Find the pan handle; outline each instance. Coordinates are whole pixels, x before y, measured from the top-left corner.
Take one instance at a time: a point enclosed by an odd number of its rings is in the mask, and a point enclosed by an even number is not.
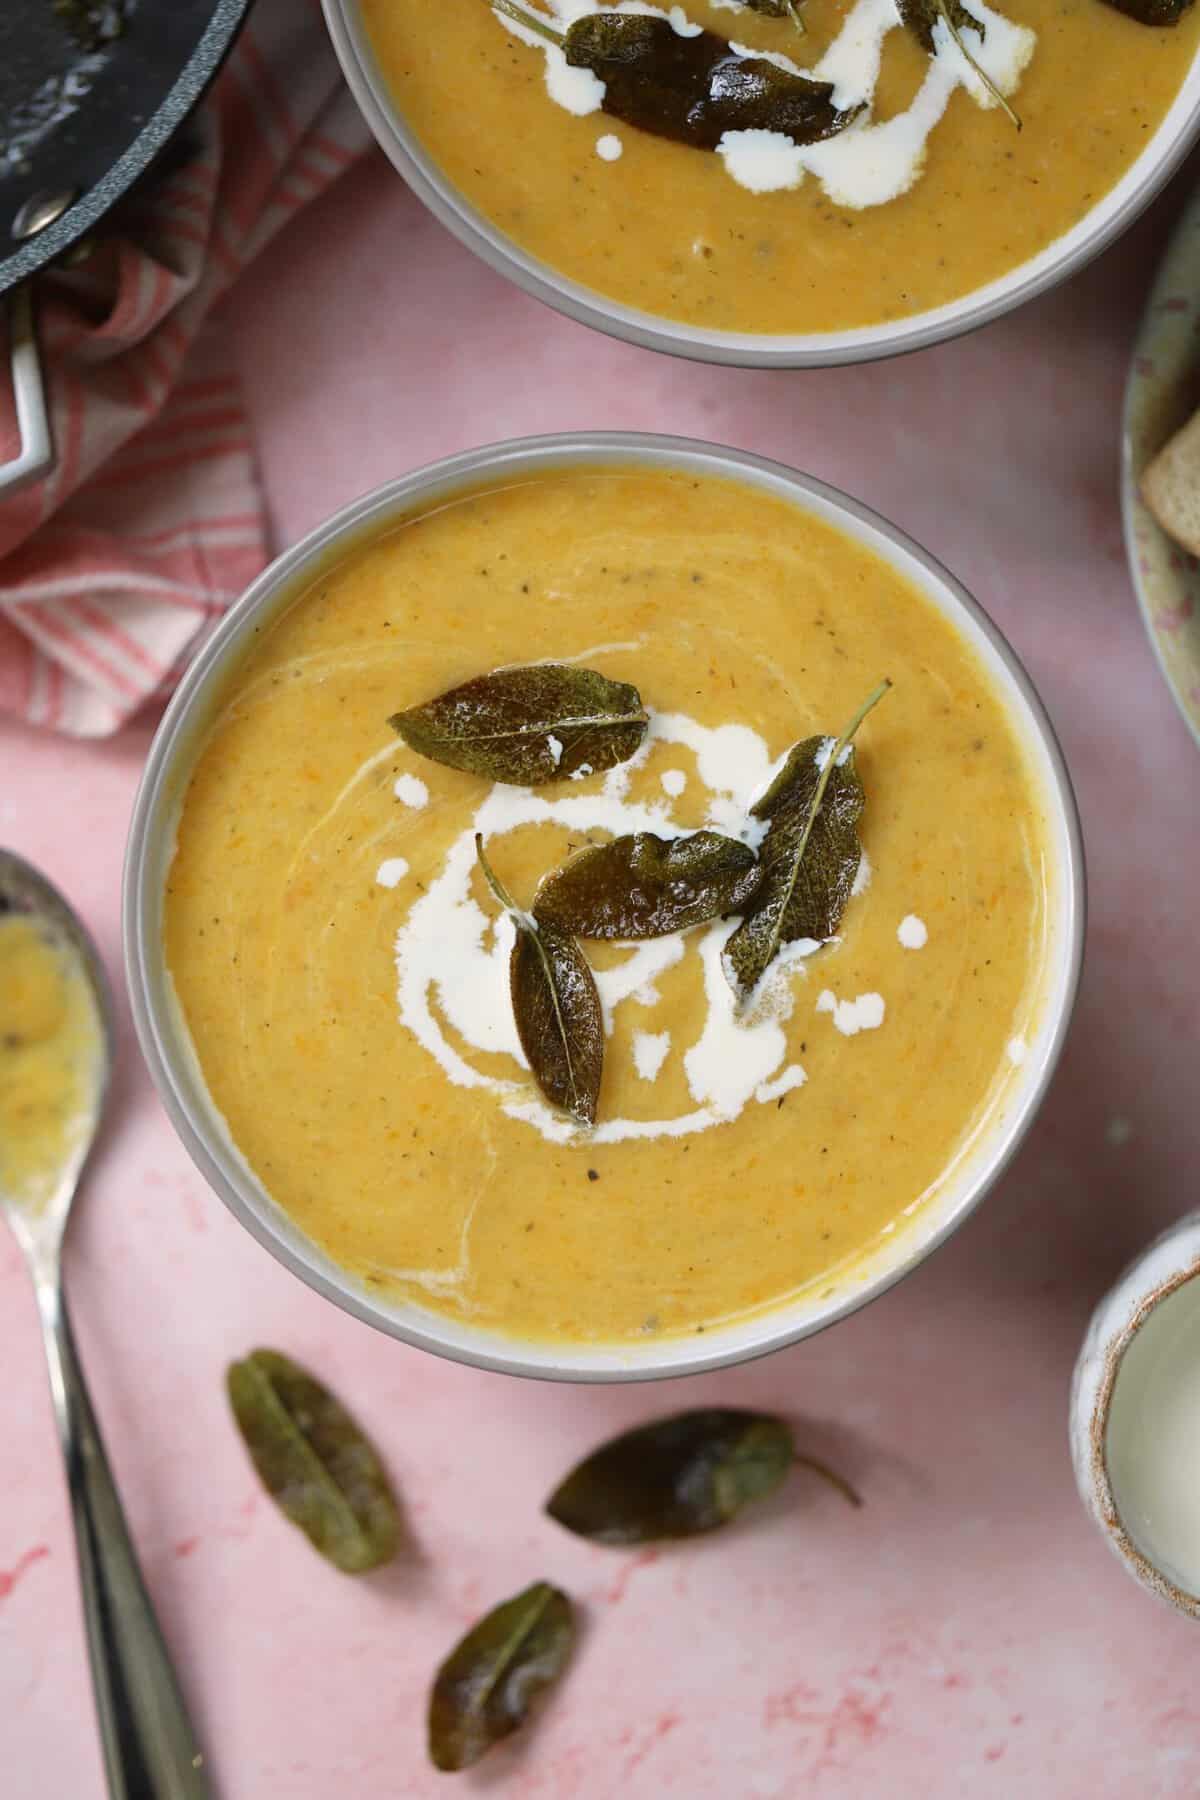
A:
[[[0,466],[0,500],[48,472],[55,460],[45,386],[35,329],[31,286],[26,282],[11,292],[8,301],[11,368],[20,446],[17,457]]]

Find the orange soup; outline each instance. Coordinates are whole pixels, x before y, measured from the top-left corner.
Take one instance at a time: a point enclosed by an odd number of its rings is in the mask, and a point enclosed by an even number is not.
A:
[[[824,1288],[938,1196],[963,1145],[1002,1113],[1045,981],[1044,806],[1005,703],[960,632],[893,568],[802,507],[738,482],[630,467],[552,472],[464,495],[364,544],[298,594],[231,677],[186,789],[166,896],[165,947],[180,1006],[215,1104],[262,1184],[310,1236],[359,1278],[448,1315],[528,1340],[623,1341],[703,1330]],[[628,833],[713,831],[767,851],[753,806],[792,744],[835,738],[884,675],[894,684],[863,721],[851,752],[864,794],[853,888],[830,940],[789,946],[753,1005],[738,1005],[723,967],[736,915],[634,942],[583,941],[604,1007],[606,1036],[596,1126],[585,1130],[540,1095],[514,1029],[509,975],[514,929],[483,878],[474,838],[521,909],[566,856]],[[638,750],[616,765],[524,787],[444,765],[400,742],[388,718],[490,670],[546,660],[635,685],[649,721]]]

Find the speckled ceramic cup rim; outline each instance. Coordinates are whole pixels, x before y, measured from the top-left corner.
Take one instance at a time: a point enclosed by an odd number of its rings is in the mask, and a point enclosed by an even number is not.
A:
[[[953,302],[901,320],[849,330],[780,335],[706,331],[625,305],[573,280],[525,250],[461,195],[409,128],[374,57],[361,16],[360,0],[322,0],[327,24],[344,76],[376,141],[420,200],[464,245],[527,292],[576,321],[639,346],[700,361],[764,368],[826,367],[880,360],[931,346],[982,327],[1066,280],[1118,239],[1163,187],[1200,133],[1200,54],[1196,58],[1161,126],[1125,175],[1072,229],[1016,269]]]
[[[582,1382],[663,1378],[710,1371],[774,1351],[835,1323],[890,1288],[950,1237],[1003,1173],[1032,1123],[1061,1054],[1078,986],[1084,937],[1085,879],[1082,843],[1070,780],[1050,722],[1016,654],[969,594],[933,557],[878,514],[823,483],[759,456],[693,441],[634,433],[576,433],[496,444],[446,459],[378,489],[343,509],[276,560],[226,615],[187,671],[154,738],[135,805],[126,855],[123,901],[124,951],[135,1026],[150,1072],[168,1114],[192,1159],[238,1221],[286,1267],[344,1310],[408,1343],[490,1371]],[[806,1294],[764,1313],[695,1335],[631,1344],[545,1344],[472,1328],[425,1308],[389,1303],[322,1252],[267,1194],[240,1156],[210,1100],[170,991],[161,939],[161,902],[179,805],[212,704],[258,626],[301,591],[306,577],[406,516],[482,485],[562,468],[631,465],[736,479],[797,504],[838,527],[913,582],[954,624],[991,672],[1013,724],[1039,762],[1057,886],[1054,951],[1047,973],[1037,1036],[1006,1118],[963,1153],[959,1187],[927,1204],[906,1229],[844,1279],[832,1301]]]
[[[1195,1246],[1187,1264],[1158,1280],[1137,1300],[1133,1310],[1104,1342],[1101,1379],[1094,1397],[1089,1403],[1086,1423],[1087,1465],[1082,1470],[1076,1456],[1076,1473],[1085,1501],[1110,1547],[1139,1584],[1189,1617],[1200,1618],[1200,1593],[1191,1593],[1174,1580],[1141,1549],[1122,1520],[1108,1468],[1107,1435],[1117,1381],[1125,1358],[1136,1337],[1161,1305],[1200,1276],[1200,1213],[1192,1214],[1162,1234],[1130,1265],[1115,1288],[1096,1311],[1099,1318],[1112,1305],[1123,1286],[1133,1281],[1152,1256],[1184,1233],[1193,1237]],[[1078,1412],[1083,1378],[1082,1356],[1074,1385],[1072,1411]]]

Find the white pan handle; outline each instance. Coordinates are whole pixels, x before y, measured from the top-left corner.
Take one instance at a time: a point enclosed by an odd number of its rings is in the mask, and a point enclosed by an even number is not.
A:
[[[52,467],[55,460],[44,379],[35,332],[31,284],[23,283],[10,293],[8,302],[11,366],[20,448],[16,458],[0,466],[0,501],[20,488],[46,474]]]

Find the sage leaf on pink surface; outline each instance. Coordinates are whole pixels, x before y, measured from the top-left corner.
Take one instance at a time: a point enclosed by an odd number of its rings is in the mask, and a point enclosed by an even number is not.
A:
[[[777,1417],[733,1408],[708,1408],[678,1414],[629,1430],[594,1451],[566,1477],[547,1501],[546,1512],[572,1533],[598,1543],[619,1546],[699,1535],[728,1524],[745,1506],[772,1493],[785,1479],[795,1457],[791,1426]]]
[[[236,1424],[263,1485],[278,1507],[325,1558],[346,1573],[361,1573],[389,1561],[396,1554],[400,1533],[399,1513],[391,1485],[377,1452],[339,1400],[311,1374],[280,1352],[257,1349],[227,1370],[227,1389]]]
[[[575,1636],[573,1609],[567,1594],[541,1580],[495,1608],[467,1633],[438,1669],[431,1691],[428,1716],[428,1751],[435,1768],[451,1773],[474,1765],[491,1748],[524,1725],[537,1698],[559,1678],[570,1656]]]

